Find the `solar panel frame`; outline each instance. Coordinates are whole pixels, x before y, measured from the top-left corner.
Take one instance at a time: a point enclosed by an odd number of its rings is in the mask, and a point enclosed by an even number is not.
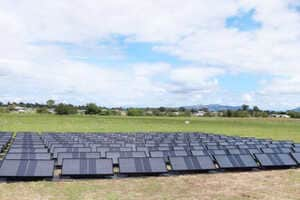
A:
[[[93,158],[83,159],[72,159],[66,158],[68,159],[63,159],[62,164],[62,170],[61,174],[62,176],[81,177],[102,177],[113,176],[113,174],[114,176],[112,159],[102,159],[104,158],[97,159]]]
[[[0,177],[2,178],[15,179],[33,179],[48,178],[52,178],[54,174],[54,161],[52,160],[3,160],[2,164],[0,168]]]
[[[9,153],[5,155],[5,159],[10,160],[26,160],[24,159],[31,160],[51,160],[51,155],[48,153]]]
[[[168,172],[165,162],[163,158],[119,158],[119,171],[120,175],[153,175],[164,174]]]
[[[210,156],[177,156],[175,157],[169,157],[171,168],[171,172],[175,173],[178,172],[180,173],[185,172],[205,172],[209,171],[216,170],[216,165],[215,167],[214,162]]]
[[[89,147],[64,147],[66,148],[62,147],[56,147],[58,148],[54,148],[53,153],[53,157],[56,158],[57,158],[57,154],[61,152],[91,152],[91,148]]]
[[[300,152],[298,153],[291,153],[292,158],[296,161],[299,166],[300,164]]]
[[[140,151],[125,151],[121,152],[123,151],[117,152],[113,151],[109,151],[108,153],[107,151],[105,157],[107,158],[111,158],[113,160],[113,164],[115,165],[118,164],[119,158],[142,158],[147,157],[145,153],[146,152]]]
[[[45,133],[41,135],[33,133],[18,133],[13,140],[11,135],[0,135],[0,149],[5,147],[10,139],[13,143],[8,154],[27,152],[23,155],[32,155],[40,151],[52,152],[55,147],[71,147],[74,149],[79,148],[90,148],[89,152],[83,151],[83,153],[94,153],[98,152],[103,159],[105,156],[106,152],[114,151],[123,152],[132,152],[139,151],[143,152],[143,156],[152,158],[156,157],[161,158],[168,164],[170,163],[170,157],[209,156],[211,160],[216,163],[214,156],[222,155],[224,157],[228,157],[228,155],[247,155],[257,159],[255,154],[264,154],[262,150],[271,154],[289,153],[293,161],[297,161],[291,154],[299,151],[300,146],[291,141],[274,141],[270,139],[258,139],[251,137],[226,136],[213,134],[195,133],[162,133],[157,132],[153,133],[105,133],[101,134],[95,133]],[[277,168],[284,168],[287,166],[278,165]],[[56,152],[57,156],[51,159],[55,160],[59,153]],[[118,161],[119,155],[114,159]],[[153,155],[156,152],[161,155]],[[40,147],[45,147],[41,151]],[[116,165],[118,162],[112,162]],[[181,154],[181,151],[186,152]]]
[[[237,170],[254,169],[259,167],[257,163],[254,159],[250,154],[229,154],[227,155],[214,155],[214,157],[220,169],[224,169],[229,170],[227,169]]]
[[[266,154],[262,153],[260,154],[254,154],[257,160],[262,168],[281,168],[292,167],[297,165],[296,161],[288,154],[278,153],[280,154],[274,153],[275,154],[268,153]]]
[[[225,155],[229,153],[225,150],[227,149],[216,149],[214,150],[208,150],[208,153],[213,156],[214,155]]]
[[[262,152],[265,153],[272,153],[270,154],[275,153],[291,153],[292,151],[293,150],[289,148],[285,148],[278,147],[274,148],[261,148]]]
[[[249,154],[251,153],[247,150],[249,149],[240,149],[236,148],[234,149],[227,149],[228,153],[229,154],[236,155],[236,154],[240,155],[245,154]]]
[[[292,148],[294,152],[299,153],[300,153],[300,147],[294,147]]]
[[[57,155],[57,159],[56,166],[62,166],[63,159],[99,159],[103,158],[100,152],[59,152]]]
[[[8,152],[11,153],[48,153],[48,149],[46,148],[10,148]]]
[[[203,156],[208,155],[208,152],[205,150],[191,150],[191,155],[194,156]]]

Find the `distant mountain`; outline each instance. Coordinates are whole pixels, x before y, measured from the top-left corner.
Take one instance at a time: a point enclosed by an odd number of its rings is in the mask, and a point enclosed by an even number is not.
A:
[[[185,106],[186,109],[202,109],[206,108],[210,111],[215,111],[230,110],[234,110],[234,111],[239,109],[242,107],[240,106],[232,106],[224,105],[214,104],[211,104],[207,105],[199,105],[189,106]]]
[[[291,111],[300,112],[300,107],[296,108]]]

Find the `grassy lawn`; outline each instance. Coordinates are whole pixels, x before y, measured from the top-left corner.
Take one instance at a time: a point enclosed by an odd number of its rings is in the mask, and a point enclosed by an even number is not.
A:
[[[78,200],[84,199],[89,200],[99,199],[112,200],[122,199],[127,200],[133,199],[158,200],[200,199],[204,200],[208,199],[227,200],[261,199],[268,200],[293,200],[300,199],[300,169],[292,169],[288,170],[262,171],[254,172],[232,173],[200,174],[179,176],[136,178],[110,179],[80,180],[57,182],[46,182],[48,181],[30,182],[0,183],[0,200],[9,200],[13,199],[22,200]],[[177,118],[161,117],[157,118],[149,117],[112,117],[90,116],[66,116],[44,115],[0,114],[0,131],[39,131],[74,132],[122,132],[155,131],[173,132],[176,131],[193,131],[217,133],[231,135],[249,136],[278,139],[300,141],[300,120],[258,119],[234,119],[212,118]],[[190,124],[185,124],[186,119],[190,121]]]
[[[257,119],[225,118],[206,118],[162,117],[113,117],[91,116],[81,116],[77,115],[69,116],[43,115],[34,114],[30,115],[26,114],[0,114],[0,130],[7,131],[37,131],[74,132],[135,132],[142,131],[146,132],[157,131],[167,132],[184,131],[192,131],[212,133],[217,133],[230,135],[249,136],[264,138],[268,138],[288,140],[292,140],[300,142],[300,120],[284,119]],[[185,124],[186,119],[190,121],[190,124]]]

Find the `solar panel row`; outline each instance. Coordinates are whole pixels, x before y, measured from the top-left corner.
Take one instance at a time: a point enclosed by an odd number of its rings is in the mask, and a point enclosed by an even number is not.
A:
[[[53,176],[54,166],[54,161],[52,160],[31,160],[27,159],[25,160],[4,160],[0,169],[0,177],[11,178],[22,178],[26,177],[31,178],[44,178],[51,177]]]
[[[7,145],[12,138],[12,133],[10,132],[0,132],[0,152],[2,152],[7,146]]]
[[[48,178],[53,176],[55,166],[50,154],[49,155],[48,150],[45,146],[41,138],[38,134],[34,133],[18,133],[14,139],[12,144],[8,152],[5,156],[0,169],[0,177],[11,178],[15,179],[18,178]]]
[[[300,145],[296,144],[291,141],[273,141],[269,139],[263,139],[236,137],[201,133],[137,133],[133,134],[107,133],[100,134],[96,133],[46,133],[42,135],[34,133],[18,133],[14,139],[12,144],[0,168],[0,177],[24,177],[39,178],[52,177],[55,166],[62,167],[61,176],[83,177],[114,176],[114,167],[118,168],[121,175],[145,175],[160,174],[178,172],[182,173],[207,171],[216,170],[239,170],[259,168],[282,168],[296,166],[300,166]],[[0,146],[3,137],[9,142],[12,135],[4,134],[0,139]]]
[[[85,158],[83,159],[63,159],[62,168],[62,176],[79,176],[77,177],[84,176],[112,176],[113,174],[112,160],[110,159],[99,159],[89,158]]]

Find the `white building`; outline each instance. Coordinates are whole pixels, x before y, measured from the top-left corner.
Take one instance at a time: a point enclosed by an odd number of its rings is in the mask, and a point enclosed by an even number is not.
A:
[[[285,114],[271,114],[270,117],[277,118],[290,118],[290,116]]]
[[[193,115],[198,117],[202,117],[207,113],[205,111],[199,111],[195,113],[193,113]]]

